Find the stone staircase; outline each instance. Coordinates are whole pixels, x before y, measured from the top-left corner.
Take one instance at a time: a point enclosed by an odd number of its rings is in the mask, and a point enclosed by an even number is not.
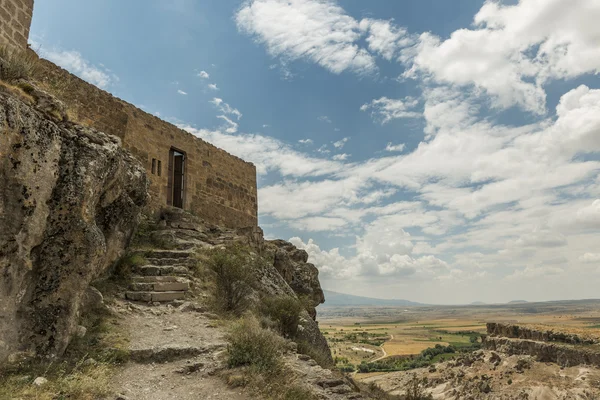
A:
[[[125,295],[127,300],[146,302],[169,302],[184,299],[190,288],[190,282],[189,278],[190,274],[189,266],[195,262],[192,251],[172,250],[155,250],[140,251],[136,252],[146,260],[146,264],[135,268],[133,277],[129,289]]]

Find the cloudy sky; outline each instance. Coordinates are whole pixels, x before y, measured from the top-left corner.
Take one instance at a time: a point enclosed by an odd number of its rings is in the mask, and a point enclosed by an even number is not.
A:
[[[600,297],[600,78],[600,2],[596,0],[460,0],[393,1],[389,0],[169,0],[107,0],[100,2],[59,0],[36,3],[31,40],[38,52],[89,81],[255,164],[258,170],[260,223],[269,237],[287,239],[309,252],[311,261],[319,267],[324,288],[353,294],[445,304]]]

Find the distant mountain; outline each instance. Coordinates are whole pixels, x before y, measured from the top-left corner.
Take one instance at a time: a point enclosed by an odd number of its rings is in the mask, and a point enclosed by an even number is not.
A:
[[[325,290],[324,291],[326,302],[319,307],[335,306],[337,307],[344,306],[420,306],[424,304],[400,299],[380,299],[357,296]]]
[[[486,303],[480,301],[477,301],[470,303],[470,305],[486,305]]]
[[[507,304],[519,304],[528,303],[528,301],[522,300],[514,300],[512,301],[511,301]]]

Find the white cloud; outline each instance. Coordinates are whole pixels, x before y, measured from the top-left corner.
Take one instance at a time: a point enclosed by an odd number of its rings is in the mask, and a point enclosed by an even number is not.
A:
[[[600,253],[585,253],[585,254],[579,257],[579,261],[583,262],[584,263],[600,263]]]
[[[350,155],[343,153],[345,154],[341,154],[335,155],[333,156],[333,160],[338,161],[343,161],[347,160]]]
[[[396,145],[392,144],[392,142],[389,142],[386,147],[385,150],[389,152],[403,152],[406,146],[404,143]]]
[[[301,139],[297,141],[300,143],[303,144],[313,144],[313,140],[311,139]]]
[[[177,91],[178,94],[183,95],[187,95],[188,93],[180,89]]]
[[[298,177],[310,176],[315,177],[327,175],[342,169],[344,165],[333,161],[311,157],[295,150],[290,146],[276,139],[265,136],[249,134],[230,134],[226,132],[197,129],[188,125],[178,124],[179,127],[201,138],[230,153],[255,164],[259,174],[263,175],[271,171],[277,172],[283,176]],[[230,120],[231,124],[236,123]]]
[[[364,104],[360,109],[362,111],[367,111],[371,110],[371,115],[375,120],[379,120],[381,124],[385,124],[395,119],[406,118],[418,118],[422,116],[419,112],[412,111],[420,102],[416,99],[411,97],[407,97],[401,100],[390,99],[386,97],[373,100],[369,103]]]
[[[319,121],[331,124],[332,123],[331,119],[327,116],[322,116],[318,117],[318,119]]]
[[[387,21],[368,19],[363,19],[360,23],[360,28],[364,31],[368,31],[369,33],[366,39],[371,51],[379,54],[390,62],[399,53],[402,48],[414,45],[415,39],[410,37],[406,29],[393,25],[392,21]]]
[[[374,72],[376,68],[374,59],[366,50],[361,48],[355,43],[363,34],[360,29],[358,21],[346,14],[344,10],[332,0],[252,0],[244,3],[236,15],[236,21],[239,29],[254,37],[257,42],[264,44],[271,55],[289,60],[307,59],[319,64],[330,71],[337,74],[347,70],[361,74]]]
[[[563,235],[559,233],[552,231],[548,229],[540,229],[536,227],[531,233],[524,234],[519,237],[515,244],[518,246],[529,247],[558,247],[567,245],[567,238]]]
[[[210,77],[209,73],[203,70],[196,75],[202,79],[209,79]]]
[[[119,79],[102,65],[96,66],[87,61],[78,51],[67,51],[55,49],[49,49],[41,48],[39,44],[32,42],[33,48],[40,48],[39,53],[41,57],[45,58],[62,67],[86,81],[103,89],[107,88]]]
[[[224,129],[226,133],[232,134],[237,132],[238,130],[239,125],[226,116],[224,115],[220,115],[216,118],[222,119],[225,123],[224,127],[222,128]]]
[[[473,20],[477,28],[457,30],[445,41],[430,33],[422,34],[417,47],[404,52],[403,61],[412,66],[405,76],[416,77],[418,73],[423,73],[439,82],[461,85],[474,85],[493,96],[498,107],[506,108],[516,104],[531,112],[540,114],[545,112],[546,95],[542,85],[549,80],[571,78],[587,73],[600,73],[600,27],[596,22],[600,16],[600,4],[595,0],[578,0],[576,5],[570,2],[551,0],[521,0],[515,5],[504,5],[488,0]]]
[[[263,124],[262,127],[264,128],[268,128],[271,126],[268,124]]]
[[[348,137],[346,137],[342,139],[333,143],[333,146],[338,149],[340,149],[344,147],[347,142],[348,142],[350,138]]]
[[[221,99],[219,98],[214,98],[209,102],[212,104],[221,112],[227,115],[232,115],[236,117],[238,121],[239,120],[243,117],[242,113],[237,109],[232,107]]]
[[[216,84],[208,84],[208,88],[214,91],[218,91],[219,89]]]
[[[324,154],[328,154],[332,151],[328,150],[327,145],[323,145],[318,149],[317,150],[318,152]]]

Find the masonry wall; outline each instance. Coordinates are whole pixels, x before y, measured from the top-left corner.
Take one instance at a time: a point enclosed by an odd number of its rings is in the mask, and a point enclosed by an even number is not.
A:
[[[0,43],[9,46],[10,48],[24,50],[27,46],[33,11],[33,0],[0,0]]]
[[[173,148],[184,151],[186,155],[186,191],[184,201],[184,208],[212,223],[234,228],[253,226],[257,226],[257,199],[256,170],[255,166],[216,147],[197,137],[135,107],[84,81],[46,60],[41,60],[42,67],[37,78],[49,91],[57,95],[67,106],[70,120],[89,126],[121,138],[124,146],[134,154],[145,166],[151,181],[150,191],[151,197],[150,208],[155,211],[167,205],[169,166],[169,151]],[[159,177],[159,160],[161,169]],[[154,160],[154,172],[152,167]]]

